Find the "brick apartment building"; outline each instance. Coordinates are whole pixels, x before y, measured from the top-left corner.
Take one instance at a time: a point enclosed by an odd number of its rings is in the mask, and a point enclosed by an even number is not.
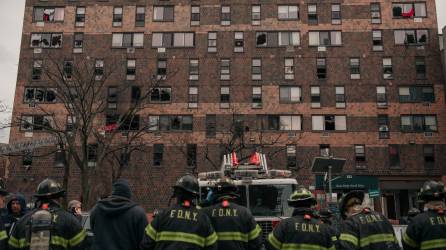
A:
[[[162,0],[156,1],[134,0],[26,0],[26,6],[13,117],[41,118],[38,109],[29,104],[29,97],[54,112],[56,120],[65,121],[67,116],[57,115],[60,104],[53,98],[44,78],[35,77],[48,54],[68,59],[79,56],[99,60],[99,64],[111,64],[110,60],[121,60],[125,64],[110,85],[128,84],[135,87],[145,79],[175,71],[173,76],[160,83],[159,96],[150,96],[149,105],[139,115],[156,124],[155,131],[146,135],[147,141],[154,141],[145,152],[132,157],[131,165],[123,175],[131,180],[137,200],[148,209],[165,206],[170,196],[169,186],[182,174],[196,166],[198,171],[213,170],[211,162],[219,163],[222,155],[221,134],[229,129],[233,116],[243,123],[250,146],[260,144],[258,134],[272,140],[280,136],[280,140],[264,148],[264,152],[271,152],[269,162],[274,168],[292,168],[301,184],[315,187],[320,199],[324,188],[323,177],[312,175],[310,168],[313,157],[323,155],[345,158],[344,175],[334,186],[338,193],[359,187],[367,190],[380,190],[380,196],[374,199],[376,207],[392,218],[400,218],[411,207],[416,205],[416,192],[426,179],[440,179],[445,172],[446,152],[446,129],[445,96],[439,49],[435,1],[339,0],[335,1],[295,0],[268,1]],[[24,158],[16,157],[10,160],[8,186],[29,195],[44,176],[61,178],[63,169],[53,167],[54,155],[34,158],[27,153]],[[11,129],[10,143],[45,137],[45,132],[18,126]],[[69,197],[75,197],[79,188],[78,173],[73,168],[70,181],[73,186]],[[32,153],[49,152],[48,148],[38,148]],[[130,95],[117,97],[118,102],[130,99]],[[108,102],[117,102],[114,95]],[[98,124],[105,124],[105,116]]]

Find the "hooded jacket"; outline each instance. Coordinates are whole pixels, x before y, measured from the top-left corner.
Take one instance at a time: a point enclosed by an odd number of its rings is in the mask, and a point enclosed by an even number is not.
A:
[[[139,245],[143,237],[144,231],[148,223],[144,210],[133,201],[125,197],[113,195],[98,202],[91,212],[91,227],[94,234],[94,238],[92,248],[94,250],[133,250],[139,249]]]
[[[26,206],[26,202],[24,196],[20,194],[14,194],[9,197],[8,200],[6,208],[7,208],[7,215],[2,218],[5,228],[5,230],[9,233],[13,224],[17,222],[19,219],[25,215],[27,210]],[[13,201],[17,201],[20,203],[21,209],[19,215],[14,215],[12,211],[11,206]]]

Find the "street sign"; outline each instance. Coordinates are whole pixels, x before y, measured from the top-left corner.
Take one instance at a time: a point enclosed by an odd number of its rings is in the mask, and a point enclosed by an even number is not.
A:
[[[379,189],[370,189],[369,192],[369,197],[371,198],[375,198],[380,196],[380,192]]]

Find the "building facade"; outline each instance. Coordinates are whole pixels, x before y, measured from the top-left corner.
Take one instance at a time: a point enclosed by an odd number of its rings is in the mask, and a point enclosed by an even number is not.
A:
[[[395,2],[382,0],[294,1],[194,1],[99,0],[95,1],[67,0],[26,0],[25,15],[13,117],[38,120],[43,118],[37,106],[44,106],[56,121],[67,121],[59,103],[44,77],[38,77],[39,69],[51,55],[64,60],[80,57],[99,62],[98,67],[118,61],[123,62],[109,86],[129,85],[137,87],[152,76],[160,80],[156,94],[150,96],[137,124],[152,123],[151,131],[143,138],[150,142],[146,149],[130,159],[131,163],[122,175],[131,180],[137,200],[148,210],[166,206],[171,192],[169,187],[181,175],[191,170],[202,171],[218,168],[221,156],[226,153],[224,135],[233,130],[234,120],[242,128],[245,148],[261,147],[269,157],[269,166],[292,169],[299,183],[321,189],[326,187],[311,171],[312,158],[319,155],[346,158],[343,175],[346,183],[336,186],[339,193],[358,188],[380,192],[374,200],[375,206],[391,218],[399,218],[416,204],[416,191],[426,179],[441,179],[446,159],[446,129],[445,96],[439,49],[435,2],[431,0]],[[53,167],[54,157],[50,148],[35,148],[33,154],[11,158],[8,186],[29,195],[44,176],[62,178],[63,169]],[[45,138],[45,131],[19,126],[11,128],[10,143]],[[79,190],[79,172],[72,168],[70,197],[75,197]],[[131,94],[116,97],[109,94],[107,101],[117,105],[132,98]],[[97,124],[106,124],[106,110]],[[324,191],[318,190],[318,197],[322,197]]]

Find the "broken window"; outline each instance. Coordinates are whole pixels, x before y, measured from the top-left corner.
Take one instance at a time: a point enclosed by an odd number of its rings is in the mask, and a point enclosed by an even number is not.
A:
[[[33,33],[31,36],[31,47],[34,48],[60,48],[62,45],[62,33]]]
[[[46,7],[35,7],[34,10],[34,22],[63,22],[64,20],[64,8]]]
[[[169,87],[158,87],[152,89],[150,95],[150,101],[153,102],[157,102],[161,103],[166,102],[171,102],[171,88]]]
[[[313,115],[312,118],[312,129],[315,131],[346,131],[347,129],[347,123],[346,116],[340,115]]]
[[[161,80],[165,80],[167,75],[167,60],[165,59],[158,59],[157,64],[157,79]]]
[[[33,61],[32,74],[32,80],[39,80],[41,79],[42,71],[42,67],[43,61],[41,60],[35,60]]]

